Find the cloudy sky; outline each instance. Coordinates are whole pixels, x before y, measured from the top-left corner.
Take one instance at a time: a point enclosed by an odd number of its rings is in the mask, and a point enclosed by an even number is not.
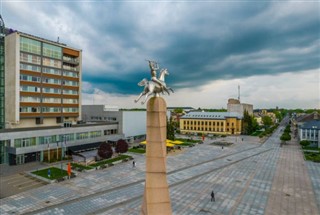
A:
[[[238,84],[241,88],[241,102],[254,104],[254,108],[273,108],[277,106],[285,108],[320,108],[320,10],[319,1],[227,1],[109,1],[35,0],[29,1],[1,0],[1,14],[7,27],[55,41],[59,36],[60,41],[72,47],[83,49],[83,87],[82,92],[83,104],[103,104],[116,105],[123,108],[145,107],[133,101],[143,89],[136,84],[142,79],[151,77],[146,59],[158,60],[160,68],[168,68],[170,75],[166,77],[167,85],[174,89],[175,93],[166,97],[168,106],[187,106],[207,108],[226,108],[228,98],[238,98]]]

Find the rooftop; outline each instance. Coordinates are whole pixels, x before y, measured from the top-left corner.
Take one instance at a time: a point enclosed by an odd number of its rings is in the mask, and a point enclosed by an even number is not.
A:
[[[192,112],[180,117],[183,119],[223,119],[233,117],[237,117],[235,118],[241,119],[242,117],[241,115],[235,112]]]

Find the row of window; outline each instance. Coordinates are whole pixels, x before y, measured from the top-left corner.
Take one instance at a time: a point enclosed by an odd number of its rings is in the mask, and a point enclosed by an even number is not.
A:
[[[91,120],[98,120],[113,121],[117,121],[117,118],[115,117],[107,117],[95,116],[91,116]]]
[[[14,141],[14,145],[16,148],[33,146],[37,145],[41,145],[55,143],[57,144],[57,147],[67,147],[67,141],[72,141],[85,139],[101,137],[103,134],[104,136],[108,135],[117,134],[117,129],[111,129],[109,130],[104,130],[102,135],[102,132],[103,131],[92,131],[88,132],[72,133],[60,135],[54,135],[37,137],[25,138],[15,139]]]
[[[202,131],[206,131],[219,132],[224,132],[223,128],[214,128],[208,127],[210,128],[204,127],[206,128],[200,127],[194,127],[184,126],[183,129],[186,130]]]
[[[20,50],[26,52],[32,53],[34,54],[41,55],[41,43],[42,42],[38,41],[28,38],[22,37],[20,37]],[[61,47],[45,43],[43,43],[43,47],[42,49],[43,53],[42,54],[45,56],[53,58],[60,59],[62,58],[62,49]]]
[[[302,130],[302,139],[318,139],[318,131],[316,130]]]
[[[78,82],[74,81],[65,80],[50,78],[42,77],[42,81],[43,83],[56,84],[61,85],[62,82],[62,85],[71,86],[78,86]],[[27,81],[36,82],[40,83],[41,82],[41,78],[37,76],[24,75],[20,75],[20,80]]]
[[[76,113],[80,110],[78,108],[74,108],[64,107],[65,108],[57,107],[30,107],[22,106],[24,107],[20,107],[20,112],[23,113],[41,113],[39,112],[46,113],[61,113],[61,109],[63,113]]]
[[[53,88],[43,87],[42,90],[43,94],[44,93],[61,94],[62,91],[62,94],[73,95],[78,95],[78,91],[76,90],[72,90],[66,89],[62,90],[58,88]],[[20,91],[23,92],[36,92],[40,93],[41,91],[41,87],[32,86],[22,85],[20,87]]]
[[[42,72],[45,73],[59,75],[61,75],[61,66],[59,66],[59,63],[54,60],[49,60],[51,59],[47,60],[42,64],[45,66],[56,67],[54,68],[42,67]],[[39,64],[39,66],[35,65],[27,64],[28,63],[37,63],[35,62],[24,61],[24,62],[28,62],[26,63],[21,62],[20,64],[20,68],[21,70],[25,70],[37,72],[41,72],[41,69],[40,62],[36,64]],[[68,66],[64,66],[63,68],[75,71],[76,72],[68,71],[63,71],[63,75],[65,76],[72,77],[78,77],[78,73],[76,68],[74,68],[70,69]]]
[[[183,121],[184,125],[190,125],[188,124],[193,125],[207,125],[211,126],[211,125],[215,126],[215,125],[219,126],[219,125],[223,126],[224,124],[224,122],[214,122],[208,121],[210,122],[204,121]],[[227,127],[229,124],[230,123],[227,123]],[[233,123],[232,124],[233,126]]]

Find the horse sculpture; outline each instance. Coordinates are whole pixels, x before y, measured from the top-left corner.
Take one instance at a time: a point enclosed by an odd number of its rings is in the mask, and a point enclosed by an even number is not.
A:
[[[166,87],[165,79],[165,75],[169,75],[169,73],[167,69],[161,69],[159,78],[158,79],[162,84],[162,86],[161,86],[153,81],[149,81],[145,78],[137,84],[140,86],[144,86],[144,90],[143,91],[135,101],[136,102],[138,102],[142,96],[146,96],[145,97],[144,101],[141,102],[141,104],[144,104],[147,100],[150,95],[154,94],[155,96],[159,96],[160,92],[161,93],[167,92],[169,96],[170,94],[169,89],[172,93],[174,92],[172,88],[168,87]]]

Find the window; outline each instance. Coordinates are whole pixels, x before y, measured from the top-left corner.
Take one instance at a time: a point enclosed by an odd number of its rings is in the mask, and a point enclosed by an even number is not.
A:
[[[40,65],[41,63],[41,57],[39,56],[29,54],[25,53],[20,53],[20,61],[23,62],[29,63],[36,64]]]
[[[94,138],[102,136],[101,135],[101,131],[91,131],[90,134],[90,138]]]
[[[21,85],[20,87],[20,91],[25,92],[40,92],[40,88],[38,87],[33,86]]]
[[[24,96],[20,96],[20,102],[35,102],[39,103],[40,101],[40,97],[32,97]]]
[[[26,64],[24,63],[20,63],[20,70],[25,70],[37,72],[41,72],[41,67],[39,66]]]
[[[64,80],[63,83],[64,85],[71,86],[78,86],[78,82],[74,81],[72,81]]]
[[[38,41],[24,37],[21,36],[20,39],[20,50],[26,52],[32,53],[40,55],[41,53],[41,43]]]
[[[42,100],[43,103],[61,103],[61,98],[54,98],[44,97]]]
[[[61,89],[55,88],[43,88],[42,91],[43,89],[43,93],[48,93],[57,94],[61,94]]]
[[[42,70],[42,72],[48,74],[61,75],[61,70],[53,68],[43,67]]]
[[[54,45],[43,43],[43,55],[49,57],[59,59],[63,58],[62,57],[62,48]]]
[[[79,76],[77,72],[65,71],[63,71],[63,76],[76,77],[77,78]]]
[[[78,104],[78,99],[63,99],[63,103],[66,104]]]
[[[78,108],[63,108],[63,113],[77,112],[78,112]]]
[[[25,81],[36,82],[40,82],[40,77],[31,76],[27,75],[20,75],[20,80]]]
[[[48,66],[57,68],[61,68],[61,61],[48,58],[43,58],[43,64],[44,66]]]
[[[78,95],[78,91],[74,90],[68,90],[64,89],[63,92],[63,94],[69,94],[74,95]]]
[[[40,107],[20,107],[20,112],[23,113],[40,113]]]
[[[59,84],[60,85],[61,84],[61,80],[60,79],[56,79],[48,78],[44,77],[43,79],[43,83],[55,84]]]
[[[76,139],[79,140],[84,139],[88,139],[89,137],[89,133],[87,132],[83,132],[81,133],[77,133],[76,135]]]
[[[42,112],[53,113],[57,113],[61,112],[61,108],[59,107],[42,107]]]

